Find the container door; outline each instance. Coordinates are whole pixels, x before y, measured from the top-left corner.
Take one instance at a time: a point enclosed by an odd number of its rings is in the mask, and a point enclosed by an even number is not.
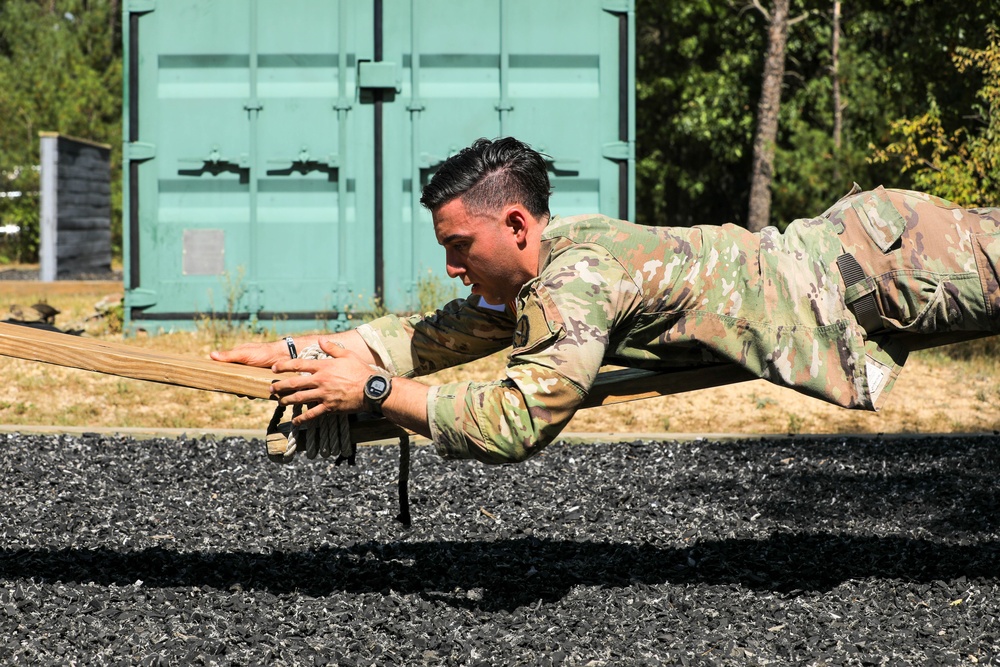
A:
[[[371,146],[372,122],[371,106],[360,105],[357,96],[357,54],[371,52],[371,3],[315,1],[309,2],[259,2],[257,93],[261,108],[257,129],[257,242],[260,254],[256,261],[262,320],[323,318],[322,314],[363,308],[374,292],[373,275],[374,236],[371,221],[374,202]]]
[[[356,51],[370,49],[371,14],[348,0],[283,2],[267,0],[175,0],[130,14],[129,139],[125,154],[131,156],[128,229],[127,306],[135,323],[180,321],[211,313],[276,322],[341,317],[357,292],[371,291],[372,271],[367,251],[374,244],[370,225],[356,223],[371,219],[372,194],[358,191],[358,184],[371,184],[371,149],[358,150],[371,130],[370,112],[356,103],[355,69]]]
[[[631,82],[628,65],[631,60],[631,2],[611,3],[598,0],[488,0],[472,3],[457,3],[446,0],[385,0],[385,60],[401,64],[401,93],[385,108],[384,141],[386,225],[395,226],[384,238],[386,301],[391,309],[408,310],[421,306],[417,281],[431,279],[445,285],[444,252],[436,243],[429,213],[419,206],[420,189],[443,159],[480,137],[516,136],[549,156],[553,192],[551,211],[562,216],[595,211],[622,218],[630,216],[630,171],[632,167]]]

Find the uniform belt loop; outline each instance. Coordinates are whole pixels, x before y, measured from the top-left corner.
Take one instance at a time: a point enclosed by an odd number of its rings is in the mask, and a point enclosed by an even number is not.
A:
[[[869,337],[884,328],[878,309],[876,298],[873,291],[868,293],[846,304],[854,315],[858,323],[865,331]],[[849,288],[853,285],[865,280],[866,276],[862,268],[853,255],[846,253],[839,256],[836,262],[845,284],[845,288]]]

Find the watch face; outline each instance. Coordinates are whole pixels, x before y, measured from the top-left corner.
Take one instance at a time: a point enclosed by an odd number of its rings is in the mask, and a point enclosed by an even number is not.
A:
[[[372,399],[377,400],[383,397],[387,391],[388,387],[388,383],[386,379],[379,376],[374,376],[369,379],[366,386],[367,392]]]

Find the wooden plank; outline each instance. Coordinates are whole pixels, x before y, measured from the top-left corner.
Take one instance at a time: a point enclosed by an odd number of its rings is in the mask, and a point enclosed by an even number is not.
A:
[[[200,358],[148,350],[121,343],[97,340],[35,329],[31,327],[0,322],[0,355],[172,385],[266,399],[270,397],[269,384],[279,377],[267,369],[237,365]]]

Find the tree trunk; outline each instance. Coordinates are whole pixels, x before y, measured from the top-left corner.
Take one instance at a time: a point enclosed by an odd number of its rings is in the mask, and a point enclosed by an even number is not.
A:
[[[771,205],[771,185],[780,107],[781,89],[784,74],[790,0],[774,0],[769,22],[768,49],[765,62],[761,95],[758,107],[757,126],[753,149],[753,161],[749,207],[747,226],[750,231],[758,231],[768,225]]]
[[[833,140],[835,149],[840,150],[842,143],[842,132],[843,112],[839,79],[840,24],[841,20],[841,0],[834,0],[832,32],[832,62],[831,66],[833,109],[834,115]]]

